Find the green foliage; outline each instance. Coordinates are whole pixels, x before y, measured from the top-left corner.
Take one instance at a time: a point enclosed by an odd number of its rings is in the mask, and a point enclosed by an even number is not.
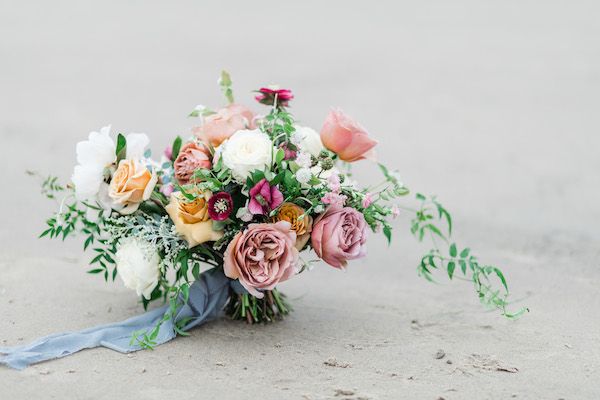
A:
[[[416,212],[411,224],[411,232],[421,243],[426,235],[430,237],[434,246],[430,251],[423,256],[417,269],[419,274],[429,281],[433,281],[433,269],[445,269],[449,279],[466,279],[471,281],[480,300],[484,305],[501,310],[502,314],[509,318],[516,318],[527,312],[528,308],[522,308],[514,313],[508,311],[509,301],[508,303],[509,290],[505,277],[501,270],[495,266],[481,264],[478,258],[472,254],[471,249],[467,247],[460,249],[456,243],[451,241],[452,219],[448,211],[433,197],[429,198],[417,192],[416,198],[420,203],[420,207]],[[444,241],[445,247],[438,246],[436,238]],[[456,276],[456,267],[460,268],[461,277]],[[443,229],[439,224],[444,224]]]
[[[219,85],[220,85],[224,95],[228,102],[230,104],[234,103],[234,100],[232,86],[232,81],[230,76],[228,72],[223,70],[221,73],[221,76],[219,80]]]
[[[127,150],[127,146],[126,139],[121,133],[119,133],[117,138],[116,153],[117,158],[116,162],[117,166],[121,160],[125,159]]]
[[[180,136],[177,136],[172,145],[172,150],[171,161],[174,162],[177,158],[179,154],[182,144],[182,140]]]

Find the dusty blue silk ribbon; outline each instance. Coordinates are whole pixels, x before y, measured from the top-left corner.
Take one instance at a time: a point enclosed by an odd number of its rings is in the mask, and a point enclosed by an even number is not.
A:
[[[0,363],[16,369],[23,369],[32,364],[63,357],[84,349],[102,346],[123,353],[127,353],[141,350],[138,344],[130,345],[133,332],[153,329],[169,309],[167,305],[118,323],[103,325],[76,332],[70,332],[51,335],[39,339],[27,345],[11,347],[0,347]],[[201,274],[200,279],[191,284],[188,303],[182,305],[177,314],[176,321],[192,318],[183,329],[186,331],[203,323],[219,317],[228,298],[230,286],[239,292],[241,288],[236,281],[231,281],[225,276],[220,268],[214,268]],[[171,319],[162,324],[158,335],[155,340],[157,345],[169,341],[175,337],[174,323]]]

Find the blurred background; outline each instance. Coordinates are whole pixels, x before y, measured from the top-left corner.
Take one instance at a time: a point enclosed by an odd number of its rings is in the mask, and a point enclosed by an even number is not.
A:
[[[454,215],[459,242],[478,248],[485,259],[503,266],[518,300],[533,311],[516,324],[483,311],[468,284],[432,285],[417,277],[414,269],[422,251],[409,236],[407,214],[398,219],[392,248],[374,235],[370,243],[371,257],[355,263],[347,275],[324,267],[283,285],[297,304],[297,311],[284,323],[271,327],[240,328],[223,321],[196,331],[191,342],[183,340],[140,355],[141,361],[118,358],[108,351],[90,351],[39,368],[78,369],[73,378],[49,377],[57,392],[95,382],[98,374],[82,380],[81,361],[112,378],[154,363],[162,368],[154,375],[150,371],[135,385],[148,398],[164,398],[165,393],[181,397],[170,384],[157,389],[154,379],[168,371],[202,371],[189,379],[205,379],[208,386],[225,397],[227,386],[213,385],[227,373],[213,365],[224,360],[241,371],[248,358],[266,359],[265,370],[236,372],[244,389],[281,399],[284,388],[323,388],[323,393],[334,393],[331,381],[366,387],[379,396],[410,384],[428,398],[449,397],[435,385],[456,385],[476,399],[481,388],[497,390],[501,399],[524,388],[538,393],[533,398],[592,397],[593,386],[587,380],[595,370],[598,324],[600,185],[600,4],[596,1],[301,1],[21,1],[0,0],[0,165],[3,169],[0,209],[0,316],[11,322],[0,335],[8,343],[66,329],[78,329],[140,313],[134,294],[84,274],[89,254],[83,255],[77,239],[62,243],[35,239],[57,206],[39,195],[39,182],[24,173],[27,169],[69,180],[75,160],[75,144],[103,126],[112,124],[113,132],[147,132],[156,158],[176,135],[187,136],[197,120],[186,117],[198,103],[215,109],[225,102],[216,81],[222,68],[232,73],[236,100],[262,113],[267,109],[254,101],[251,91],[267,84],[278,84],[295,92],[291,110],[303,124],[319,130],[330,106],[339,106],[368,129],[379,142],[379,160],[398,169],[409,189],[437,196]],[[522,373],[502,376],[455,374],[431,366],[432,355],[440,347],[454,352],[454,361],[468,360],[473,352],[496,354],[518,365]],[[365,185],[381,177],[376,166],[364,161],[353,170]],[[320,372],[324,360],[332,354],[352,362],[352,369]],[[189,370],[184,352],[203,354]],[[69,394],[109,396],[113,387],[108,392],[77,390]],[[284,344],[279,350],[262,345],[261,337]],[[22,385],[19,394],[36,394],[36,386]],[[292,357],[300,370],[289,370],[283,362]],[[243,345],[249,343],[266,351],[260,356]],[[274,388],[264,394],[261,380]],[[369,351],[354,351],[356,343]],[[0,369],[0,380],[10,374]],[[57,313],[66,307],[69,317]],[[288,381],[274,380],[281,373]]]
[[[276,83],[295,91],[292,110],[303,123],[319,129],[330,106],[340,106],[361,123],[380,141],[379,159],[399,169],[406,184],[415,190],[438,195],[460,218],[507,229],[560,230],[599,235],[592,221],[600,221],[600,127],[599,98],[600,28],[597,3],[540,1],[382,2],[377,3],[304,1],[296,3],[273,1],[233,2],[178,1],[173,4],[143,1],[113,2],[62,1],[42,2],[0,1],[0,161],[5,169],[3,207],[0,243],[15,242],[3,251],[21,251],[29,247],[32,235],[42,228],[41,220],[53,207],[36,194],[37,183],[23,175],[26,168],[68,179],[75,160],[74,145],[91,131],[112,123],[113,132],[146,132],[151,138],[155,156],[177,135],[187,135],[196,120],[186,117],[197,103],[215,108],[224,102],[216,82],[221,68],[232,73],[237,101],[264,112],[250,92],[263,84]],[[379,173],[370,165],[360,166],[363,177]]]

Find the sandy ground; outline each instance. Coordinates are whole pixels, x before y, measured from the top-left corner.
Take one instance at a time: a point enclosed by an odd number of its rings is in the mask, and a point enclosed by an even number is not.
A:
[[[406,215],[397,222],[394,245],[388,248],[381,237],[370,240],[370,255],[343,274],[324,265],[282,286],[292,299],[296,311],[284,322],[266,326],[250,326],[225,320],[211,323],[159,348],[126,356],[105,349],[91,350],[21,371],[0,368],[0,399],[112,399],[116,398],[177,399],[595,399],[600,396],[599,225],[600,218],[599,7],[597,2],[508,1],[504,2],[296,2],[226,2],[176,2],[34,2],[0,1],[0,160],[3,181],[0,202],[0,345],[21,344],[42,335],[120,320],[141,312],[134,295],[119,284],[108,284],[85,273],[88,258],[77,241],[62,243],[35,239],[55,206],[40,198],[36,181],[25,176],[24,169],[52,172],[68,179],[74,160],[74,144],[92,130],[112,122],[115,131],[150,133],[157,153],[177,134],[186,134],[193,122],[185,116],[198,103],[217,106],[222,102],[215,81],[221,67],[233,73],[238,100],[252,104],[250,90],[273,81],[295,90],[294,110],[304,123],[319,127],[330,105],[339,105],[363,123],[381,142],[379,158],[399,168],[407,184],[415,190],[438,194],[455,216],[457,240],[476,249],[484,260],[504,266],[515,301],[532,309],[524,318],[511,322],[481,307],[468,284],[440,279],[437,286],[416,277],[415,264],[423,249],[409,236]],[[377,169],[366,163],[358,174],[364,180],[376,179]]]

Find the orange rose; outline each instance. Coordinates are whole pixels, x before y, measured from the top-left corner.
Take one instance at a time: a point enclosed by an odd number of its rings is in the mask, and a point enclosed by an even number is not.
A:
[[[312,226],[313,220],[311,216],[306,214],[304,209],[294,203],[286,202],[281,205],[277,214],[274,218],[274,222],[279,221],[288,221],[291,225],[291,230],[295,231],[297,236],[295,246],[299,251],[304,247],[310,237],[310,233],[312,230]]]
[[[121,160],[118,167],[113,176],[108,189],[108,195],[113,203],[113,208],[123,214],[130,214],[137,210],[141,202],[149,199],[157,181],[157,176],[155,172],[151,172],[141,161],[131,159],[127,160]]]
[[[208,191],[199,195],[195,200],[188,202],[181,192],[175,192],[171,194],[170,202],[165,208],[170,217],[173,221],[177,232],[187,241],[190,248],[208,241],[214,241],[220,239],[223,235],[223,231],[214,231],[208,211],[208,200],[212,194]]]

